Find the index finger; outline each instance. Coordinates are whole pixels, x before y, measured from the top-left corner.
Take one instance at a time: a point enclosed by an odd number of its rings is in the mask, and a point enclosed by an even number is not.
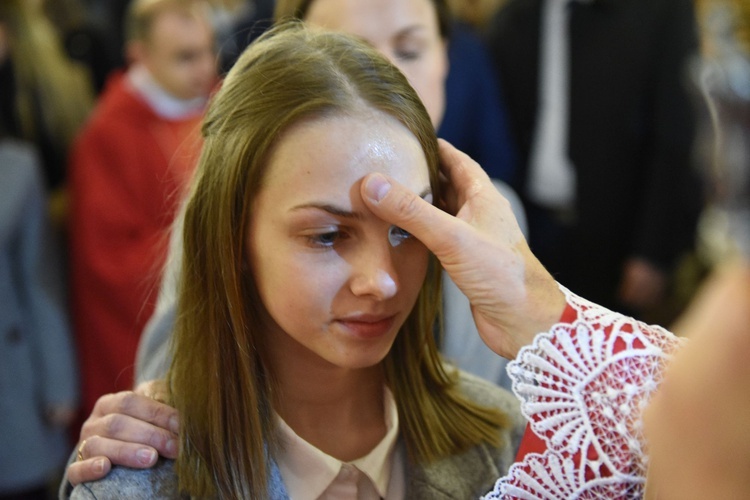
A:
[[[179,434],[179,420],[177,410],[168,405],[145,396],[140,395],[130,391],[120,392],[120,393],[105,395],[98,400],[95,406],[90,420],[112,414],[122,414],[154,425],[169,431],[175,434]],[[88,438],[84,434],[85,424],[81,434],[81,439]]]

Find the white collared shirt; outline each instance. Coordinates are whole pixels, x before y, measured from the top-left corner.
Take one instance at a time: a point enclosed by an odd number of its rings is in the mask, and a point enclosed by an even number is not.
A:
[[[365,456],[350,462],[343,462],[321,451],[300,437],[277,415],[282,446],[277,459],[280,473],[291,500],[369,500],[373,499],[402,500],[405,494],[405,467],[403,453],[397,444],[398,436],[398,414],[392,393],[385,387],[384,394],[384,403],[386,434],[379,444]]]
[[[140,64],[136,64],[128,69],[127,76],[128,82],[133,90],[151,107],[154,112],[162,118],[170,120],[178,120],[190,117],[203,112],[208,100],[208,96],[189,99],[179,99],[162,88],[146,67]]]
[[[531,156],[527,194],[531,200],[542,206],[558,209],[569,209],[574,205],[576,197],[576,173],[568,153],[569,99],[569,65],[570,61],[569,40],[569,7],[572,0],[544,0],[542,4],[542,21],[540,36],[539,106]]]

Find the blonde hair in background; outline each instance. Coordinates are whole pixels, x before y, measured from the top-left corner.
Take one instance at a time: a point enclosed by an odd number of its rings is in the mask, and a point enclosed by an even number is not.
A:
[[[40,2],[25,0],[1,0],[0,5],[0,21],[6,28],[9,38],[9,49],[16,80],[16,109],[23,138],[33,142],[37,142],[39,130],[44,128],[55,141],[55,147],[64,155],[79,129],[85,121],[94,104],[94,96],[88,71],[67,57],[56,30],[44,14]]]
[[[350,36],[304,29],[303,23],[291,22],[277,27],[250,46],[235,64],[209,107],[202,129],[205,143],[186,208],[184,226],[184,245],[172,363],[167,378],[171,401],[181,414],[180,454],[176,466],[181,491],[196,496],[218,495],[223,498],[267,498],[268,465],[277,450],[273,403],[279,396],[265,352],[263,321],[266,316],[245,258],[245,245],[253,203],[263,183],[267,157],[283,131],[297,122],[338,114],[356,115],[363,108],[376,108],[402,122],[420,142],[428,162],[432,191],[439,200],[437,141],[427,111],[403,75],[375,50]],[[458,392],[454,373],[446,371],[434,341],[433,326],[441,311],[440,266],[433,256],[416,304],[383,363],[386,380],[393,393],[399,413],[399,423],[409,460],[417,464],[459,453],[481,442],[499,445],[499,430],[508,424],[505,414],[469,402]]]
[[[697,16],[703,37],[703,45],[702,50],[709,55],[713,49],[710,45],[711,41],[706,39],[705,34],[710,32],[709,24],[711,16],[715,14],[718,10],[727,9],[732,18],[732,23],[733,35],[738,45],[743,49],[746,54],[750,55],[750,0],[696,0],[696,10]]]

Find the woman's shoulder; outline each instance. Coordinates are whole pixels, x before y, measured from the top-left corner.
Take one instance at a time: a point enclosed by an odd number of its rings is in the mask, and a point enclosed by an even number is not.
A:
[[[479,405],[500,410],[509,419],[508,426],[503,431],[505,445],[509,445],[515,455],[526,428],[527,422],[521,410],[521,404],[517,396],[506,389],[475,375],[458,370],[458,389],[465,398]]]
[[[182,498],[178,492],[178,483],[174,468],[174,461],[160,458],[154,467],[147,469],[134,469],[118,466],[114,466],[108,475],[101,480],[81,484],[75,487],[70,497],[72,499],[117,499],[126,498],[135,500],[158,499],[173,499]]]
[[[496,407],[508,413],[520,413],[520,402],[516,396],[506,389],[494,383],[472,374],[457,369],[458,377],[458,388],[465,397],[478,404],[485,406]]]

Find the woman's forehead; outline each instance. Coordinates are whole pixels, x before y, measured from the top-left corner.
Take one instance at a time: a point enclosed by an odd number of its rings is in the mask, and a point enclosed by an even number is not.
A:
[[[365,38],[372,43],[383,37],[389,37],[416,26],[430,28],[439,31],[435,6],[431,0],[313,0],[306,12],[305,21],[309,24],[348,33]]]
[[[275,185],[302,190],[326,190],[347,189],[367,174],[374,172],[385,173],[419,192],[429,185],[429,175],[425,156],[420,143],[406,127],[393,117],[380,111],[371,110],[352,114],[341,114],[305,120],[292,126],[280,137],[269,158],[264,186],[271,187]]]

